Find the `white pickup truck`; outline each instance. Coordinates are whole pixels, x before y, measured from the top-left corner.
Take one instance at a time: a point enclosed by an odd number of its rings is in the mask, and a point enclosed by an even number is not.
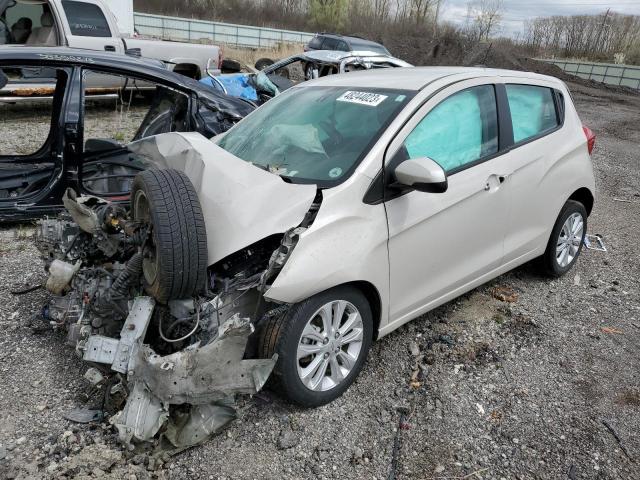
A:
[[[0,0],[0,44],[25,44],[35,46],[66,46],[85,49],[124,53],[128,50],[137,49],[141,56],[164,61],[169,69],[199,80],[205,73],[207,68],[217,70],[222,61],[222,49],[217,46],[136,38],[129,33],[121,33],[118,25],[133,25],[133,8],[115,8],[119,15],[130,15],[131,18],[117,18],[105,2],[98,0]],[[112,0],[115,6],[120,7],[120,1]],[[123,1],[130,4],[131,0]]]

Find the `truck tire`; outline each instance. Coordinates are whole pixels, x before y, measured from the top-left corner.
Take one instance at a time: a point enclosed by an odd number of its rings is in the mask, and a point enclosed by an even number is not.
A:
[[[222,63],[220,67],[222,73],[236,73],[241,72],[242,68],[242,64],[236,60],[228,59],[223,59]]]
[[[200,203],[195,188],[187,176],[182,172],[170,169],[163,170],[151,169],[139,173],[134,179],[131,191],[131,213],[134,220],[146,222],[150,225],[150,232],[143,248],[143,284],[147,293],[161,303],[165,303],[173,299],[182,299],[189,298],[203,291],[206,287],[207,251],[207,239],[204,219]]]
[[[262,70],[267,67],[274,64],[275,63],[273,59],[267,58],[261,58],[257,60],[255,64],[255,68],[258,70]]]

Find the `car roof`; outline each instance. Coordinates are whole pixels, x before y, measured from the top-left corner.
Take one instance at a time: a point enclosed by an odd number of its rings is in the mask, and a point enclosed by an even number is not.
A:
[[[321,50],[310,50],[310,51],[297,55],[306,59],[329,63],[339,63],[344,59],[352,57],[359,57],[365,59],[390,59],[409,64],[390,55],[382,54],[378,52],[366,51],[351,51]]]
[[[0,49],[0,61],[26,62],[41,65],[55,64],[60,65],[81,65],[91,67],[115,68],[145,75],[151,75],[155,78],[179,85],[187,86],[191,88],[197,87],[198,82],[164,68],[159,60],[117,53],[65,47],[38,47],[19,45],[2,45]]]
[[[333,33],[318,33],[317,36],[330,37],[341,39],[351,42],[363,44],[368,44],[383,45],[378,42],[373,41],[368,39],[351,35],[344,35]]]
[[[339,75],[331,75],[306,82],[303,85],[312,86],[338,86],[399,89],[419,91],[434,81],[447,77],[452,77],[452,80],[458,81],[481,77],[497,76],[502,77],[516,77],[525,80],[543,80],[562,85],[561,81],[557,78],[531,72],[475,67],[421,67],[386,69],[376,69],[351,72]]]

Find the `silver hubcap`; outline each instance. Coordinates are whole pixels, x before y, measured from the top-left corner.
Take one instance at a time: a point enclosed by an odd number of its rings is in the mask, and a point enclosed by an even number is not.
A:
[[[574,213],[567,218],[562,228],[557,242],[556,255],[556,259],[559,266],[564,268],[573,262],[580,248],[583,236],[584,223],[581,213]]]
[[[363,321],[358,309],[352,304],[343,300],[337,300],[325,304],[315,312],[305,326],[298,344],[297,355],[297,369],[299,377],[307,388],[316,391],[326,391],[332,389],[344,380],[355,366],[361,352],[363,337]]]

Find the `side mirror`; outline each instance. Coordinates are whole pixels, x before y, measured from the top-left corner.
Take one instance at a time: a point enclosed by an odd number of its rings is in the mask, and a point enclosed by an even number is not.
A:
[[[405,160],[396,167],[394,173],[397,183],[402,185],[422,192],[435,193],[442,193],[446,191],[448,187],[448,183],[446,173],[442,167],[430,158],[426,157],[420,157],[420,158]]]

